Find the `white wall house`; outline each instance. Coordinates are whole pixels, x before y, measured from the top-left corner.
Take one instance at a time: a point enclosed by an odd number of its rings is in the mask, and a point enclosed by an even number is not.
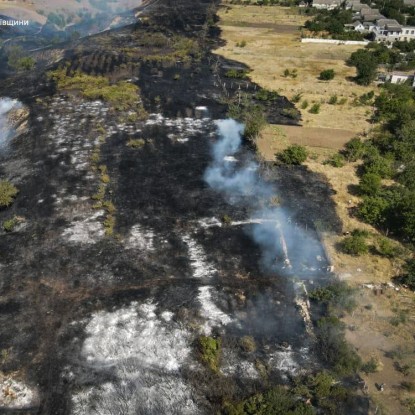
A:
[[[414,39],[415,39],[415,27],[411,26],[403,26],[402,29],[401,38],[400,40],[404,41],[408,41]]]

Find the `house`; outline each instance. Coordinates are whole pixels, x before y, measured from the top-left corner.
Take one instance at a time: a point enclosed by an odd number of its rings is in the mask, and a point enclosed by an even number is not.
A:
[[[402,31],[402,26],[394,19],[378,19],[375,26],[373,31],[374,35],[374,40],[378,42],[391,43],[401,39]]]
[[[312,4],[312,8],[313,7],[317,9],[321,9],[332,10],[340,7],[343,2],[342,0],[313,0]]]
[[[413,87],[411,88],[415,88],[415,74],[410,74],[396,71],[391,73],[385,74],[380,74],[378,77],[378,82],[383,83],[390,82],[388,83],[399,84],[408,83]]]
[[[365,27],[362,22],[358,21],[356,21],[351,24],[346,24],[344,25],[346,29],[347,30],[354,31],[362,33],[368,32],[367,31]]]
[[[374,22],[380,19],[385,19],[385,15],[384,17],[380,12],[379,9],[364,8],[360,10],[361,21],[366,22]]]
[[[403,26],[400,40],[403,41],[407,41],[415,39],[415,27],[411,26]]]
[[[404,83],[409,81],[413,87],[414,85],[414,76],[413,74],[411,75],[398,72],[394,72],[391,74],[390,81],[393,84],[397,84]]]

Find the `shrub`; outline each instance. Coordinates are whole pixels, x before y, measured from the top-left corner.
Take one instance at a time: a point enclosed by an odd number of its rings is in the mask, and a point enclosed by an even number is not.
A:
[[[343,239],[341,243],[341,250],[345,253],[350,255],[357,256],[368,253],[368,247],[367,245],[364,237],[359,235],[353,235]]]
[[[307,108],[309,103],[308,102],[307,100],[304,100],[301,105],[301,109],[305,109]]]
[[[349,162],[354,162],[363,157],[366,151],[366,147],[365,145],[361,140],[361,139],[356,137],[356,138],[351,139],[348,143],[346,143],[343,153]]]
[[[242,349],[246,352],[253,352],[256,350],[256,346],[254,338],[251,336],[245,336],[241,338],[240,344]]]
[[[362,365],[361,369],[364,373],[368,374],[371,373],[375,373],[377,370],[378,372],[379,364],[378,360],[373,357],[371,357],[371,359]]]
[[[145,144],[145,140],[143,139],[131,139],[127,142],[127,146],[131,148],[136,149],[142,148]]]
[[[18,189],[11,183],[5,180],[0,180],[0,207],[6,207],[10,206],[13,202],[18,192]]]
[[[246,40],[242,40],[241,42],[237,42],[236,45],[237,47],[241,47],[242,48],[246,46],[247,44]]]
[[[282,114],[287,117],[292,119],[296,119],[299,118],[299,113],[297,109],[293,108],[285,108],[284,110],[283,108]]]
[[[332,69],[326,69],[328,70],[324,70],[320,73],[319,78],[321,80],[332,80],[334,78],[335,74],[334,70]]]
[[[287,148],[281,152],[276,154],[276,158],[282,162],[286,164],[295,165],[299,165],[306,161],[307,157],[308,157],[308,153],[305,147],[298,145],[292,145]]]
[[[334,95],[330,97],[328,101],[328,104],[333,105],[334,105],[338,102],[338,98],[337,95]]]
[[[230,69],[225,73],[225,76],[229,78],[240,79],[245,79],[247,76],[247,71],[244,70]]]
[[[232,223],[232,219],[229,215],[225,214],[224,216],[223,214],[222,220],[221,220],[224,225],[230,225]]]
[[[338,375],[345,376],[354,374],[360,369],[361,361],[359,357],[356,353],[346,341],[344,337],[344,324],[336,317],[330,316],[332,317],[324,317],[319,320],[318,319],[316,332],[317,336],[319,351],[321,356],[327,363],[331,364]]]
[[[256,93],[255,97],[257,100],[266,101],[274,101],[281,97],[280,96],[277,92],[262,88]]]
[[[18,218],[16,216],[3,222],[3,227],[4,231],[8,232],[12,232],[13,231],[15,227],[19,222]]]
[[[345,161],[343,156],[341,154],[337,153],[331,156],[331,157],[324,162],[324,164],[327,164],[337,168],[343,167],[345,165]]]
[[[311,108],[310,107],[309,113],[316,114],[318,114],[320,111],[320,107],[321,107],[320,103],[314,103]]]
[[[298,103],[301,99],[302,95],[301,93],[297,93],[297,94],[293,96],[292,101],[294,103]]]
[[[399,249],[398,248],[390,239],[386,238],[381,238],[377,241],[377,245],[376,247],[378,254],[385,257],[392,258],[398,254],[399,253]]]
[[[381,177],[378,175],[374,173],[365,173],[361,178],[359,184],[359,191],[364,195],[374,196],[378,193],[381,187]]]
[[[198,346],[201,360],[214,372],[218,372],[219,368],[219,364],[221,352],[221,340],[219,337],[218,339],[208,336],[200,336],[198,340]]]
[[[355,290],[346,283],[342,281],[337,281],[325,287],[321,287],[314,290],[309,293],[310,300],[323,304],[333,312],[335,311],[340,314],[344,311],[344,310],[351,313],[356,306],[356,303],[353,297]]]
[[[102,76],[94,76],[85,74],[81,72],[76,72],[71,76],[67,74],[68,68],[64,67],[48,73],[49,78],[53,79],[56,83],[59,89],[78,90],[85,98],[93,100],[100,99],[109,103],[117,110],[124,110],[129,109],[139,104],[139,88],[135,85],[131,83],[123,81],[111,85],[108,79]],[[142,115],[146,115],[144,109],[140,108]]]

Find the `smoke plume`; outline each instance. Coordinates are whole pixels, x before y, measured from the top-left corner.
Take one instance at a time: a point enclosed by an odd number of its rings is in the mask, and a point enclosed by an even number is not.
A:
[[[324,256],[320,243],[312,234],[293,222],[291,218],[292,214],[281,206],[273,206],[272,200],[278,198],[278,190],[276,186],[266,182],[260,175],[258,163],[254,161],[252,156],[247,158],[241,152],[241,135],[245,127],[232,119],[216,121],[219,136],[219,140],[213,145],[212,152],[213,160],[205,171],[204,180],[215,190],[222,193],[229,203],[236,205],[242,204],[247,205],[252,213],[250,218],[246,221],[240,222],[232,222],[231,226],[248,225],[246,229],[261,249],[262,255],[262,265],[268,270],[283,270],[288,273],[295,272],[308,272],[317,271],[326,264],[321,263]],[[237,160],[238,155],[244,158],[243,163]]]

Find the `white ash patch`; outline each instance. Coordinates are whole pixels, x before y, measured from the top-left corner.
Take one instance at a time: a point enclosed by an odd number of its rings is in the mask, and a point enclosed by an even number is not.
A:
[[[227,363],[221,367],[221,371],[224,375],[231,376],[235,376],[239,379],[258,379],[259,377],[258,371],[256,369],[254,363],[244,360],[240,360],[236,354],[228,351],[224,351],[224,357],[222,360]]]
[[[291,345],[285,349],[276,351],[270,354],[268,362],[270,366],[276,369],[281,373],[285,375],[296,375],[299,369],[299,365],[295,359],[295,355],[296,353],[292,350]]]
[[[86,327],[87,336],[82,349],[82,355],[88,365],[96,370],[111,367],[118,380],[95,387],[88,387],[72,396],[73,413],[77,415],[88,415],[92,413],[107,415],[116,413],[143,414],[177,414],[190,415],[200,413],[192,398],[192,388],[180,378],[180,368],[189,361],[191,337],[190,332],[173,321],[157,318],[155,305],[151,301],[144,304],[132,303],[127,307],[111,312],[102,311],[94,314]]]
[[[188,235],[186,235],[181,238],[186,244],[188,248],[189,257],[192,269],[193,269],[193,278],[210,278],[216,274],[217,272],[216,268],[208,262],[204,249],[193,239]]]
[[[27,408],[38,405],[39,397],[37,390],[34,388],[30,387],[21,381],[12,378],[4,375],[0,373],[0,407],[12,409],[22,409]]]
[[[183,143],[187,142],[190,138],[182,136],[185,132],[189,136],[205,132],[207,127],[211,122],[209,118],[196,118],[186,117],[170,118],[164,117],[160,114],[150,114],[148,118],[145,123],[145,125],[150,126],[156,125],[169,127],[172,131],[168,136],[171,140],[176,142]]]
[[[99,210],[93,215],[84,219],[72,222],[71,226],[63,231],[62,236],[65,239],[69,242],[76,243],[93,244],[99,241],[105,234],[103,225],[99,219],[106,213],[102,210]]]
[[[140,225],[136,223],[131,229],[127,238],[126,243],[126,249],[135,249],[143,251],[154,251],[154,241],[155,233],[150,229],[146,230]]]
[[[207,335],[211,334],[213,327],[214,327],[227,325],[235,321],[229,315],[220,310],[213,300],[212,295],[213,287],[208,286],[204,286],[199,288],[199,293],[197,297],[201,305],[200,314],[206,320],[202,328],[203,332]]]
[[[204,228],[215,227],[222,227],[222,222],[218,219],[216,217],[212,217],[210,218],[204,218],[199,220],[198,222],[200,226]]]

